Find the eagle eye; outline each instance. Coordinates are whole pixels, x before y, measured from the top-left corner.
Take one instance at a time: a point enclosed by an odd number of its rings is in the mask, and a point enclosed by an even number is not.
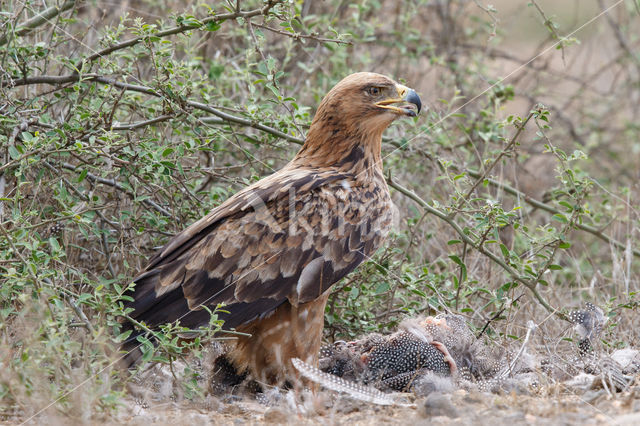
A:
[[[368,88],[368,93],[373,96],[377,96],[381,93],[381,89],[380,88],[375,86],[372,86]]]

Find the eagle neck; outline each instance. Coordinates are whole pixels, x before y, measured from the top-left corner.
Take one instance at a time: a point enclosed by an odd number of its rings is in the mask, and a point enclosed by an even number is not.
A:
[[[357,180],[370,181],[377,176],[381,176],[383,171],[381,152],[382,132],[370,133],[361,132],[353,133],[346,138],[342,135],[336,134],[323,138],[318,138],[312,128],[303,147],[291,162],[298,166],[317,168],[329,168],[354,175]]]

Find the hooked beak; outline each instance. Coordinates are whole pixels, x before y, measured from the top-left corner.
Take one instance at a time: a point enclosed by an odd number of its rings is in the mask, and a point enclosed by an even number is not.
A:
[[[421,111],[421,100],[414,90],[402,85],[398,84],[397,83],[396,88],[398,94],[398,98],[392,98],[383,100],[376,103],[377,106],[382,108],[389,109],[399,114],[415,117]],[[395,106],[392,104],[405,103],[405,105]]]

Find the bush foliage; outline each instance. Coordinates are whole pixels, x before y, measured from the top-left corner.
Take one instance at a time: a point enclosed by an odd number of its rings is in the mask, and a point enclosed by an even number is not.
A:
[[[110,413],[123,398],[122,378],[113,367],[113,348],[121,339],[117,318],[123,314],[123,293],[154,250],[239,189],[282,167],[300,146],[322,95],[345,75],[364,69],[389,75],[418,90],[431,108],[414,120],[397,121],[385,134],[383,153],[388,180],[401,217],[394,234],[373,258],[337,285],[326,311],[326,339],[348,339],[365,332],[390,330],[405,317],[447,311],[464,314],[472,324],[499,340],[521,337],[527,318],[543,324],[540,342],[568,335],[563,311],[588,299],[605,307],[613,322],[604,342],[612,347],[636,343],[638,333],[629,325],[637,304],[638,161],[640,146],[640,51],[638,3],[626,0],[587,24],[608,6],[593,1],[578,11],[548,2],[498,2],[497,8],[480,1],[368,1],[254,0],[201,3],[142,1],[125,2],[73,1],[44,2],[8,0],[0,20],[0,416],[26,418],[48,408],[81,418]],[[155,359],[164,363],[183,355],[173,330],[166,330]],[[194,343],[196,357],[211,333]]]

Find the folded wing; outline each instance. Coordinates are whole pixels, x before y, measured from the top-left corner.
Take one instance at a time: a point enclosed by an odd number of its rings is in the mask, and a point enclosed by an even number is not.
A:
[[[366,201],[375,197],[359,197],[358,190],[346,190],[343,181],[349,177],[338,173],[296,169],[276,174],[241,192],[175,237],[152,259],[145,271],[135,279],[134,301],[128,305],[135,309],[130,316],[152,327],[179,320],[181,325],[193,328],[208,323],[209,313],[201,307],[213,308],[223,302],[228,313],[219,315],[225,322],[225,329],[233,328],[268,315],[286,301],[295,304],[314,300],[363,261],[378,245],[383,236],[366,218],[376,216]]]

